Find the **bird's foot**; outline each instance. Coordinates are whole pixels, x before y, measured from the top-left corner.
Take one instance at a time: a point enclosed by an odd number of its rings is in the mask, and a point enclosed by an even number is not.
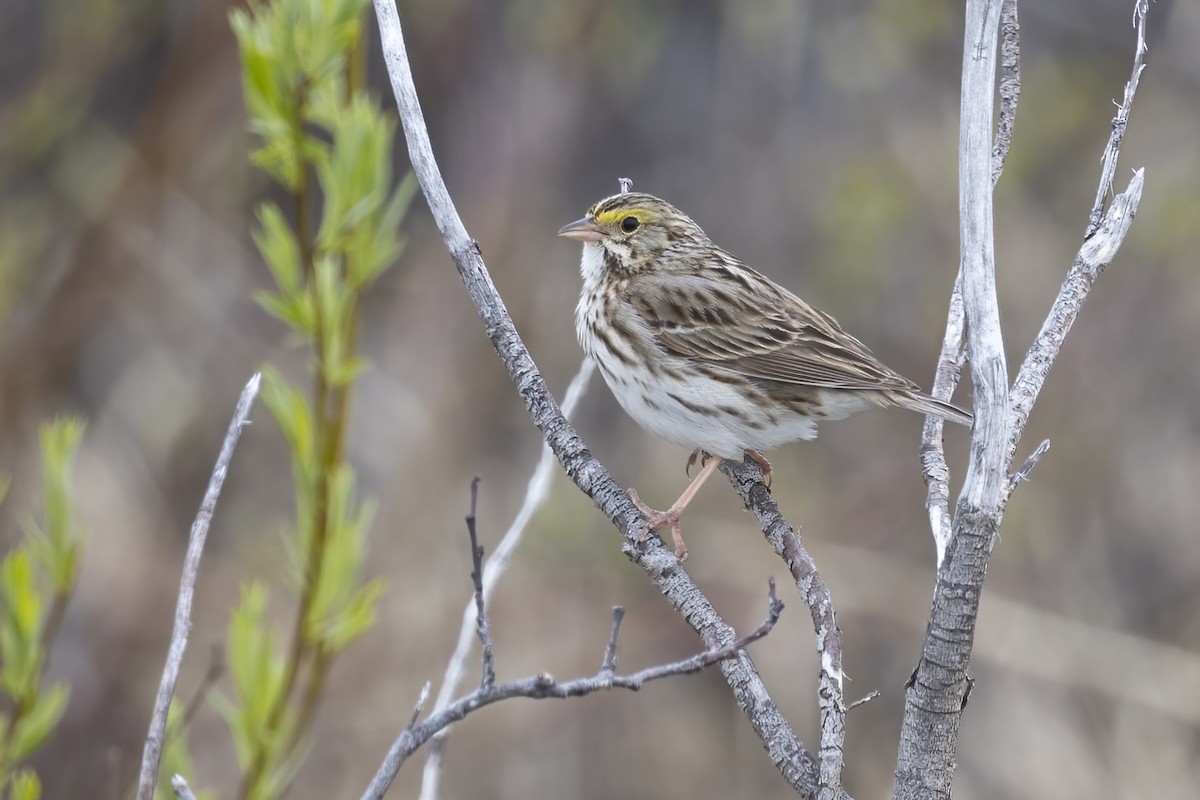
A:
[[[762,470],[764,482],[767,488],[770,489],[772,485],[772,467],[770,463],[761,452],[754,450],[745,450],[746,456],[758,464]]]
[[[636,490],[631,488],[628,492],[630,499],[639,510],[647,517],[647,522],[637,535],[638,541],[645,541],[650,533],[665,525],[669,525],[675,549],[674,553],[681,562],[687,559],[688,551],[681,534],[680,519],[684,508],[674,507],[666,511],[658,511],[650,507],[641,500]]]

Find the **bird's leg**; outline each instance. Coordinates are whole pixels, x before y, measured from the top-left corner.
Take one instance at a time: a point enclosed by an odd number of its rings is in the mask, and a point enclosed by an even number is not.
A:
[[[680,561],[686,560],[688,551],[681,534],[680,519],[683,512],[704,483],[720,465],[722,458],[710,457],[704,463],[701,470],[671,507],[665,512],[657,511],[647,506],[633,489],[629,489],[629,496],[641,512],[647,516],[648,522],[638,536],[639,541],[643,541],[652,531],[669,524],[675,548],[675,554]]]
[[[763,474],[764,482],[767,488],[770,489],[772,484],[772,467],[770,463],[761,452],[754,450],[745,450],[746,456],[757,463],[762,470]]]

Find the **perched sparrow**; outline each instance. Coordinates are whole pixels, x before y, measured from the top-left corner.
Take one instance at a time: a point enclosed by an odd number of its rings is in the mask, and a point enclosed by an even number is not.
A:
[[[815,438],[817,421],[838,419],[872,407],[900,407],[970,426],[971,414],[922,393],[915,384],[881,363],[862,343],[843,331],[836,321],[718,247],[693,220],[663,200],[643,193],[624,192],[595,203],[583,218],[560,229],[559,235],[583,242],[581,295],[576,311],[576,331],[582,347],[596,363],[623,409],[646,430],[693,451],[689,464],[702,454],[703,467],[673,506],[663,513],[646,507],[631,489],[631,497],[650,520],[642,534],[669,524],[679,559],[687,557],[679,523],[683,510],[723,459],[753,458],[762,466],[769,486],[772,469],[761,453],[784,443]]]

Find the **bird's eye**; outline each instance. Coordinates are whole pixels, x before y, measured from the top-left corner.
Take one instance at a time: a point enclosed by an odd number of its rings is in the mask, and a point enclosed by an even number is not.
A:
[[[640,224],[638,219],[633,216],[626,216],[621,222],[621,226],[622,230],[628,233],[631,233],[637,229]]]

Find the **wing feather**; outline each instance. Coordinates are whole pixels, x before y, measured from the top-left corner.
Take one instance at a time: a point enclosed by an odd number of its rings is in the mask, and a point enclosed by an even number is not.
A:
[[[917,385],[882,364],[861,342],[843,331],[836,321],[725,253],[725,261],[688,274],[659,271],[643,275],[630,286],[625,296],[649,327],[659,345],[671,355],[726,369],[754,380],[840,390],[914,391]]]

